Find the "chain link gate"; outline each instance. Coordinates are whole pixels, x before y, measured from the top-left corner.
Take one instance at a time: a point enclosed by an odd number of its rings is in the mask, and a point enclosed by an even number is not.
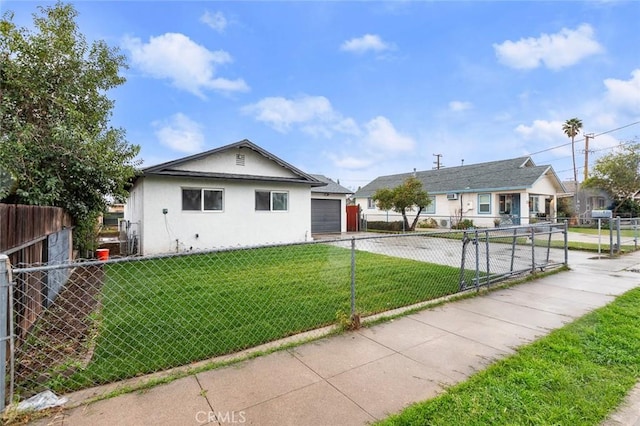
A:
[[[538,268],[543,272],[546,268],[568,264],[567,238],[568,224],[550,224],[542,223],[533,225],[469,230],[465,231],[462,239],[463,249],[461,264],[460,291],[485,286],[524,273],[535,273]],[[551,257],[552,249],[552,241],[562,240],[563,251],[555,251],[555,257]],[[463,272],[469,270],[473,271],[471,280]]]

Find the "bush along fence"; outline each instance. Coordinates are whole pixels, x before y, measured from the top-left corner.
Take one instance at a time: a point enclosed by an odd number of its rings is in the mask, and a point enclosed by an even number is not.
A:
[[[381,235],[236,249],[36,266],[11,267],[6,256],[0,260],[0,318],[6,322],[0,326],[6,335],[0,337],[0,353],[10,355],[1,365],[5,370],[4,402],[22,399],[48,389],[58,394],[176,367],[249,348],[328,325],[353,325],[360,318],[437,299],[515,275],[566,264],[566,225],[545,225],[488,230]],[[42,314],[26,335],[17,334],[13,319],[23,299],[21,282],[60,270],[68,271],[69,278],[55,300]],[[560,244],[561,249],[551,248],[553,242]]]

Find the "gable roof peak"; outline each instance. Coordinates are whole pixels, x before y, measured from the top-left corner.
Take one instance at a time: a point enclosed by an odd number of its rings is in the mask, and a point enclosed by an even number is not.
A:
[[[237,142],[192,155],[180,158],[145,168],[141,170],[141,174],[163,174],[171,171],[175,171],[176,167],[192,161],[199,160],[218,153],[235,149],[250,149],[269,160],[288,170],[298,176],[300,182],[304,182],[309,183],[313,186],[321,186],[325,184],[311,175],[306,173],[269,152],[245,138]]]

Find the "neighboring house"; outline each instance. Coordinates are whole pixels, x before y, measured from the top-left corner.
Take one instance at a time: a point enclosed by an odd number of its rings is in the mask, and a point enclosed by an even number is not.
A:
[[[564,187],[566,188],[571,200],[570,203],[575,209],[579,219],[582,220],[587,220],[591,219],[591,210],[601,210],[609,208],[613,202],[612,198],[605,190],[594,188],[584,188],[578,185],[577,198],[576,197],[576,185],[574,180],[563,182]]]
[[[134,240],[137,254],[149,254],[237,246],[243,246],[311,240],[312,220],[312,188],[327,185],[314,177],[296,168],[247,140],[198,154],[143,169],[133,184],[125,210],[129,240]]]
[[[311,234],[332,233],[337,233],[346,232],[346,209],[347,197],[354,192],[322,175],[312,174],[312,176],[327,186],[317,187],[312,187],[311,192]]]
[[[362,209],[365,219],[372,221],[400,220],[398,213],[379,211],[372,197],[376,190],[383,188],[393,188],[403,183],[408,177],[413,176],[420,180],[431,198],[432,202],[421,214],[422,219],[433,218],[440,227],[449,227],[464,219],[473,220],[474,225],[480,227],[492,227],[498,222],[504,224],[529,224],[533,219],[550,220],[556,218],[558,194],[565,193],[565,189],[551,166],[536,166],[530,157],[521,157],[513,159],[408,173],[378,177],[354,194],[355,201]]]

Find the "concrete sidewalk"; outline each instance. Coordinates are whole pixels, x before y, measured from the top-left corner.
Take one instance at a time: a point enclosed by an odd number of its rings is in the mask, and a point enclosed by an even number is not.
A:
[[[592,254],[571,252],[569,259],[572,270],[474,298],[453,302],[372,327],[323,339],[226,367],[197,374],[140,392],[132,393],[67,410],[55,417],[39,420],[33,424],[96,425],[195,425],[208,424],[305,425],[364,425],[397,412],[409,404],[436,396],[447,386],[462,381],[495,360],[508,356],[520,345],[528,343],[601,306],[640,283],[640,252],[615,259],[595,258]],[[637,406],[629,405],[629,410],[615,415],[634,424],[638,419]],[[609,424],[620,424],[613,418]]]

